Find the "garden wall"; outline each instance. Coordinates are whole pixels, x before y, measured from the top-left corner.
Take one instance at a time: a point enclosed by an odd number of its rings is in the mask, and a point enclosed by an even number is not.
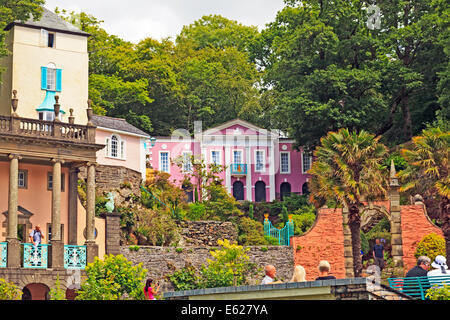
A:
[[[219,239],[227,239],[230,241],[237,241],[238,231],[235,225],[231,222],[211,221],[186,221],[182,220],[177,222],[181,229],[182,240],[179,246],[216,246]]]
[[[183,268],[188,264],[198,268],[203,264],[207,265],[207,260],[212,258],[209,251],[216,247],[181,247],[177,248],[171,247],[140,246],[138,251],[129,250],[129,247],[122,246],[119,252],[134,264],[142,263],[144,268],[148,270],[148,277],[160,282],[162,291],[170,291],[174,289],[169,280],[164,280],[165,276],[171,274],[176,270]],[[277,279],[285,282],[291,280],[294,263],[293,253],[291,247],[285,246],[253,246],[247,254],[250,262],[255,264],[254,273],[250,276],[249,285],[259,284],[264,276],[264,266],[268,264],[274,265],[277,269]]]

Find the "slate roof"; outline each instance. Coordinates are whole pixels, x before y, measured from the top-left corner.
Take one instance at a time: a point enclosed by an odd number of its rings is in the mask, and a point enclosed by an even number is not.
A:
[[[80,35],[89,36],[89,33],[84,32],[60,17],[55,13],[43,7],[42,15],[39,21],[34,21],[32,17],[25,22],[19,21],[15,21],[11,23],[6,26],[5,30],[9,30],[11,28],[15,25],[28,26],[34,28],[41,28],[46,29],[52,31],[59,31],[65,33],[77,34]]]
[[[95,126],[115,130],[122,131],[147,137],[150,137],[150,135],[128,123],[125,119],[98,115],[93,115],[91,121]]]

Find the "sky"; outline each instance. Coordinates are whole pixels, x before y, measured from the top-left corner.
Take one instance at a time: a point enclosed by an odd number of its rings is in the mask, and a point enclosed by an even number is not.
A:
[[[217,14],[245,25],[252,26],[257,26],[259,30],[263,29],[267,23],[274,21],[276,15],[284,6],[284,0],[124,0],[46,0],[45,7],[53,12],[55,8],[78,12],[83,11],[105,22],[99,25],[110,34],[116,35],[125,40],[136,43],[145,38],[150,37],[159,41],[163,38],[170,37],[175,40],[176,35],[180,33],[184,25],[188,25],[206,15]]]

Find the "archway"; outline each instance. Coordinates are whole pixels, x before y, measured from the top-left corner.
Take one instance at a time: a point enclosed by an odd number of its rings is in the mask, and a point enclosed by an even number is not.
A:
[[[283,182],[280,186],[280,200],[283,200],[283,198],[290,195],[291,193],[291,187],[290,183],[286,182]]]
[[[237,200],[244,200],[244,186],[242,182],[240,181],[235,181],[233,184],[233,197]]]
[[[26,285],[22,292],[25,294],[25,298],[29,300],[49,300],[49,292],[50,290],[48,286],[44,284],[40,283],[33,283]]]
[[[302,186],[302,194],[305,195],[309,194],[310,193],[309,189],[308,184],[306,181]]]
[[[258,202],[265,202],[266,200],[266,185],[263,181],[259,181],[255,183],[255,201]]]

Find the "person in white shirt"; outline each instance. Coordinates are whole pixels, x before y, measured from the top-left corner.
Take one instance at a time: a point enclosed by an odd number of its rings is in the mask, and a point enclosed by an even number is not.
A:
[[[276,270],[274,266],[272,265],[266,265],[264,271],[265,269],[265,276],[262,281],[261,284],[270,284],[283,283],[280,281],[274,281],[276,274]]]
[[[450,271],[446,263],[446,259],[443,255],[438,255],[435,259],[431,264],[431,265],[434,269],[428,272],[427,275],[429,278],[429,282],[431,286],[436,285],[441,285],[443,281],[444,282],[448,284],[450,281],[448,280],[444,280],[437,278],[440,276],[450,276]]]

